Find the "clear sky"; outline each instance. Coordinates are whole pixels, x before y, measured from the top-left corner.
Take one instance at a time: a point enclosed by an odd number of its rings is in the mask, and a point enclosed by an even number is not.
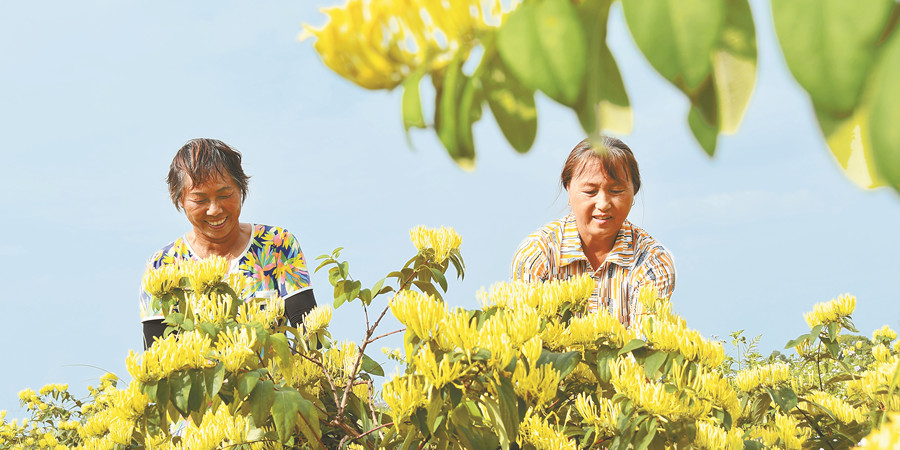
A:
[[[21,417],[17,391],[65,381],[78,393],[108,370],[130,380],[123,363],[130,349],[141,349],[137,296],[144,264],[151,253],[188,230],[189,223],[169,202],[164,179],[174,152],[190,137],[217,137],[243,151],[245,170],[253,177],[241,220],[283,226],[297,234],[309,260],[342,245],[353,275],[369,285],[414,254],[407,230],[417,224],[454,226],[461,235],[468,274],[463,282],[451,282],[448,304],[477,308],[476,290],[508,277],[510,259],[521,240],[541,225],[566,214],[566,198],[558,187],[559,171],[568,152],[584,136],[572,112],[538,96],[539,132],[532,152],[520,156],[504,141],[488,110],[474,129],[479,158],[474,173],[463,172],[452,163],[431,131],[413,133],[414,151],[406,145],[400,120],[399,92],[368,92],[336,76],[320,62],[309,41],[297,42],[302,22],[322,24],[321,2],[272,0],[267,2],[203,1],[120,2],[109,0],[0,2],[0,209],[0,283],[4,288],[0,318],[0,408]],[[720,138],[716,159],[705,157],[686,126],[687,100],[655,73],[632,43],[617,6],[609,40],[625,79],[635,114],[634,132],[622,138],[636,151],[644,184],[629,219],[650,232],[675,255],[678,276],[673,301],[678,312],[705,335],[723,337],[742,328],[750,336],[762,334],[761,348],[766,354],[807,330],[802,313],[845,292],[859,297],[854,320],[864,335],[884,324],[900,327],[898,292],[900,197],[888,190],[862,191],[845,178],[827,151],[807,99],[786,70],[772,27],[768,2],[752,1],[760,50],[758,85],[739,133]],[[331,330],[337,339],[360,339],[364,325],[358,303],[337,309]],[[333,299],[325,272],[311,277],[320,304]]]

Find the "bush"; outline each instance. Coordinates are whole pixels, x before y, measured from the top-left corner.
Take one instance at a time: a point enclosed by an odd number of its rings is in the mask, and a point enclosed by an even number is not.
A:
[[[744,356],[727,358],[722,343],[691,330],[668,301],[645,289],[640,299],[643,312],[637,325],[628,330],[607,312],[586,314],[587,300],[595,287],[589,276],[537,284],[502,282],[481,293],[481,310],[449,309],[442,299],[449,267],[464,276],[459,237],[453,230],[416,228],[410,233],[419,252],[402,267],[367,289],[350,276],[348,263],[340,260],[340,249],[319,258],[334,288],[335,307],[359,300],[366,313],[366,334],[360,343],[334,341],[327,328],[333,313],[329,306],[316,307],[297,329],[284,325],[281,299],[243,299],[248,282],[243,277],[226,274],[227,262],[219,258],[168,266],[147,273],[143,282],[166,314],[167,333],[142,354],[130,354],[126,362],[132,381],[121,388],[115,376],[105,376],[87,399],[75,399],[62,384],[19,394],[32,420],[0,422],[0,447],[7,448],[503,448],[846,448],[866,439],[864,449],[893,445],[900,402],[896,389],[900,371],[896,333],[884,326],[869,339],[844,332],[857,332],[850,320],[856,300],[848,295],[818,306],[805,317],[811,330],[788,343],[798,354],[761,357],[739,332],[732,335]],[[381,366],[365,353],[375,341],[404,329],[377,335],[378,326],[389,311],[406,326],[403,348],[388,353],[405,366],[403,372],[383,382],[379,397],[375,378],[384,376]]]

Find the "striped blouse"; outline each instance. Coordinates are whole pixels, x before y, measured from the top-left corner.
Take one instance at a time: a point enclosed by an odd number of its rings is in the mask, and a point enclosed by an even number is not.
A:
[[[597,284],[594,294],[589,301],[589,310],[593,312],[605,307],[627,327],[641,314],[642,306],[638,300],[638,292],[646,285],[653,285],[662,297],[669,298],[674,290],[675,280],[675,268],[672,255],[645,231],[626,220],[619,231],[612,250],[599,268],[594,269],[583,252],[574,216],[570,214],[564,218],[551,222],[526,238],[519,247],[512,263],[511,275],[514,280],[532,282],[553,279],[565,279],[585,273],[591,273]]]

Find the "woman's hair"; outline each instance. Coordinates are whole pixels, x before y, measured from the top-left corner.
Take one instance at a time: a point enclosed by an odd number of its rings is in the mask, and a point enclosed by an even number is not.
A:
[[[589,162],[595,161],[602,165],[603,171],[616,182],[623,182],[623,178],[631,182],[635,195],[639,190],[641,183],[638,164],[630,148],[618,138],[607,136],[584,139],[571,151],[564,165],[561,175],[561,183],[563,188],[567,190],[572,179],[580,174]]]
[[[244,173],[241,164],[241,153],[220,140],[205,138],[191,139],[178,150],[170,166],[167,181],[170,196],[177,209],[181,208],[180,203],[187,176],[191,179],[192,185],[198,186],[210,177],[230,175],[241,192],[241,198],[242,204],[247,195],[249,177]]]

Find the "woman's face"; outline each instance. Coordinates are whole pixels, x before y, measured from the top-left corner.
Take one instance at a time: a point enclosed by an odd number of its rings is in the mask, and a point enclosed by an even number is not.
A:
[[[231,177],[216,174],[205,178],[201,184],[195,187],[188,176],[182,199],[182,207],[193,228],[195,237],[209,242],[224,243],[240,235],[239,218],[241,210],[241,191]]]
[[[633,204],[634,190],[630,180],[623,176],[620,183],[606,174],[601,163],[597,161],[588,161],[579,173],[571,181],[568,188],[569,203],[575,217],[578,230],[582,240],[588,247],[599,245],[612,247],[619,230],[626,219]],[[626,171],[620,168],[618,173],[625,175]]]

